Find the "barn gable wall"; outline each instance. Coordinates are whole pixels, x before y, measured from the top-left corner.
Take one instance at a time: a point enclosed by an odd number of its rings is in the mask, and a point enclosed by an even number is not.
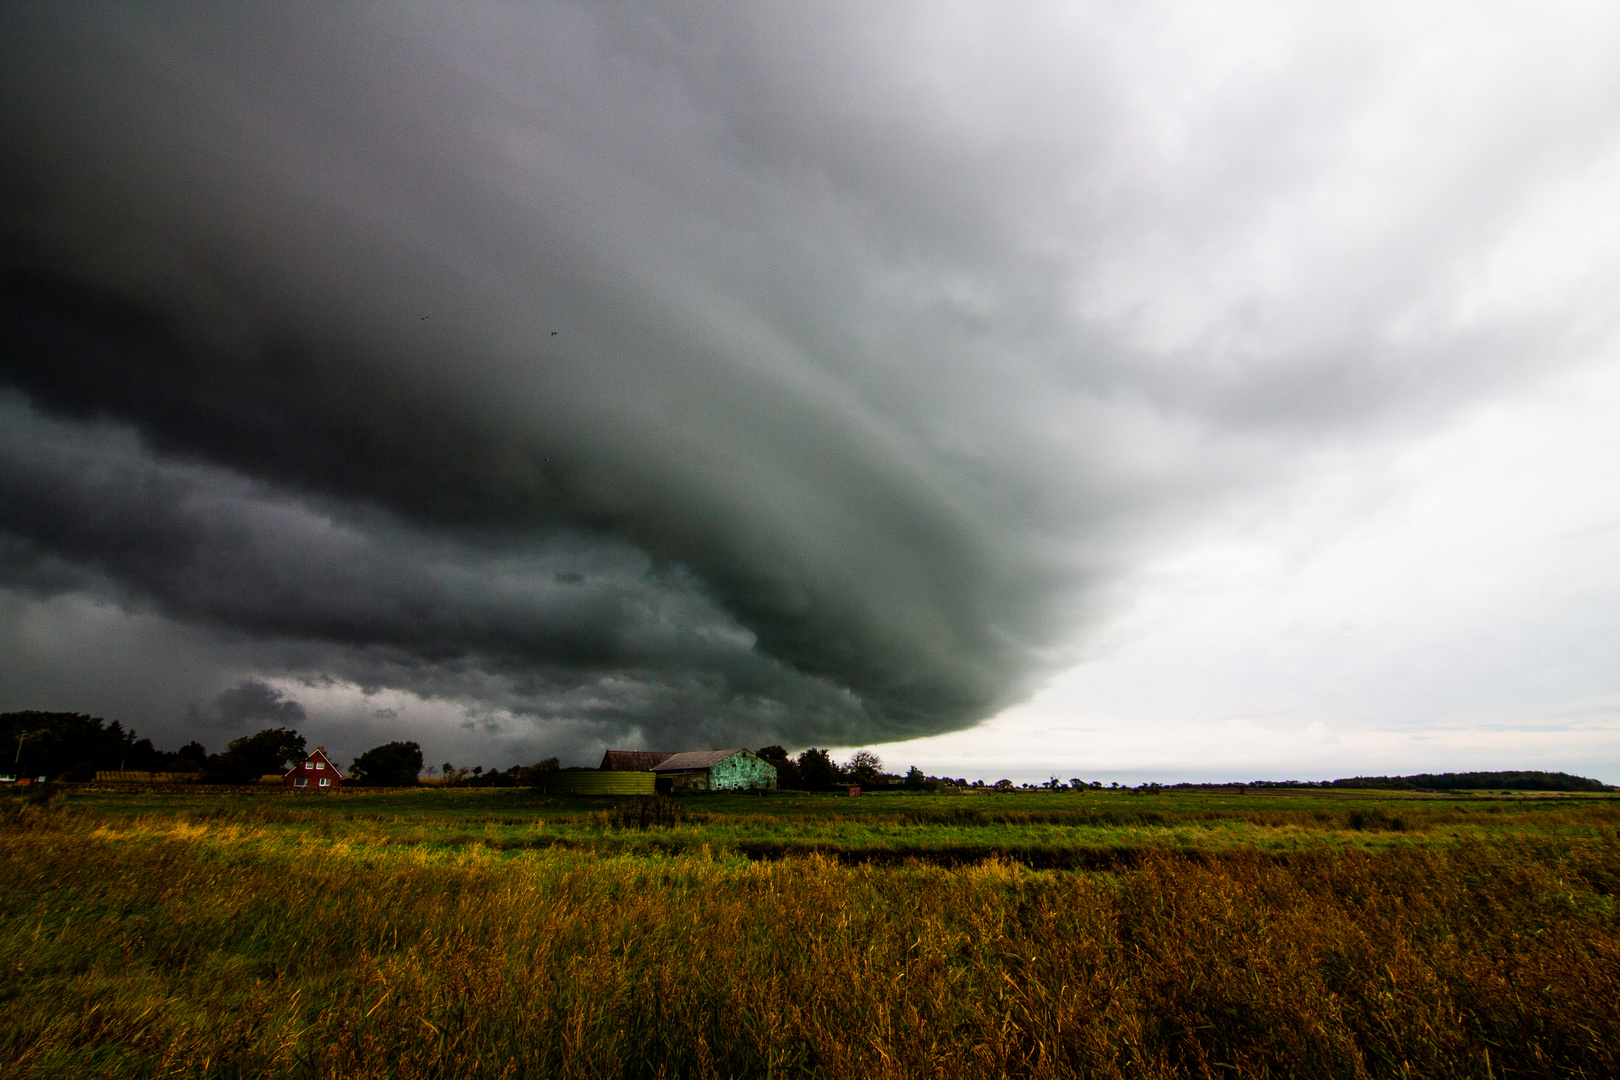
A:
[[[776,768],[748,750],[740,750],[709,768],[709,790],[747,790],[757,788],[774,788],[776,783]]]

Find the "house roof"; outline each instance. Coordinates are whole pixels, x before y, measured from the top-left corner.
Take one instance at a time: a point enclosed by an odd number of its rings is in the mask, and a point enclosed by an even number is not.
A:
[[[747,752],[740,748],[731,749],[687,752],[674,754],[665,758],[653,768],[658,772],[693,771],[709,768],[738,753]]]
[[[606,750],[599,769],[607,771],[652,771],[663,761],[673,755],[668,751],[661,751]]]

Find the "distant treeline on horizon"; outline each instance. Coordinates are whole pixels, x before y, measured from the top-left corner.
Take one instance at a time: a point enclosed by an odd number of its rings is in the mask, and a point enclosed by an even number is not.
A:
[[[1608,791],[1608,786],[1596,780],[1562,772],[1528,771],[1485,772],[1481,771],[1389,777],[1360,777],[1331,781],[1333,787],[1402,790],[1481,790],[1486,789],[1552,791]]]
[[[278,728],[233,741],[224,752],[211,754],[196,740],[174,752],[160,751],[130,728],[82,713],[30,711],[0,713],[0,773],[89,781],[97,770],[195,771],[223,781],[250,781],[304,755],[304,741],[296,732]],[[1597,780],[1560,772],[1512,770],[1344,778],[1331,781],[1251,781],[1246,784],[1175,784],[1171,788],[1229,787],[1280,788],[1301,787],[1420,791],[1477,790],[1597,792],[1613,789]],[[837,782],[868,782],[874,786],[913,787],[927,779],[915,767],[907,777],[881,775],[849,777],[820,749],[801,755],[799,765],[821,763],[830,774],[818,787]],[[474,778],[469,770],[454,770],[475,786],[522,779],[492,772]],[[762,755],[787,757],[779,746],[762,749]],[[555,758],[531,768],[557,768]],[[402,742],[382,749],[417,746]],[[420,769],[420,752],[413,762]],[[517,766],[508,773],[526,772]],[[877,759],[870,756],[874,774]],[[1101,787],[1095,783],[1079,787]]]
[[[1252,780],[1245,785],[1228,785],[1262,788],[1335,788],[1410,791],[1453,791],[1470,790],[1602,792],[1615,789],[1598,780],[1561,772],[1510,770],[1411,775],[1407,776],[1364,776],[1324,781],[1287,780],[1283,781]],[[1184,784],[1177,787],[1211,785]]]

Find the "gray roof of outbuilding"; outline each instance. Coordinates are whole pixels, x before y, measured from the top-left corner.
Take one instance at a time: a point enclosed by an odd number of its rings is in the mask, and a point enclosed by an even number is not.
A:
[[[653,769],[657,772],[692,771],[709,768],[736,754],[746,752],[740,748],[719,750],[686,752],[674,754],[664,759]]]

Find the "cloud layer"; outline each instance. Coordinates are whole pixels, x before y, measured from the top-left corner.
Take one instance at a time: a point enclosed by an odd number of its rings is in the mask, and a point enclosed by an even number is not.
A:
[[[0,80],[4,265],[0,522],[7,582],[29,597],[81,592],[260,646],[266,673],[344,680],[683,744],[892,740],[962,728],[1028,696],[1110,608],[1120,574],[1230,494],[1275,482],[1319,449],[1422,430],[1461,405],[1544,377],[1599,333],[1494,260],[1529,212],[1616,151],[1614,35],[1552,19],[1519,29],[1456,11],[1308,17],[1285,8],[1096,10],[1030,7],[643,8],[482,3],[222,12],[213,6],[8,5],[4,30],[14,46]]]

